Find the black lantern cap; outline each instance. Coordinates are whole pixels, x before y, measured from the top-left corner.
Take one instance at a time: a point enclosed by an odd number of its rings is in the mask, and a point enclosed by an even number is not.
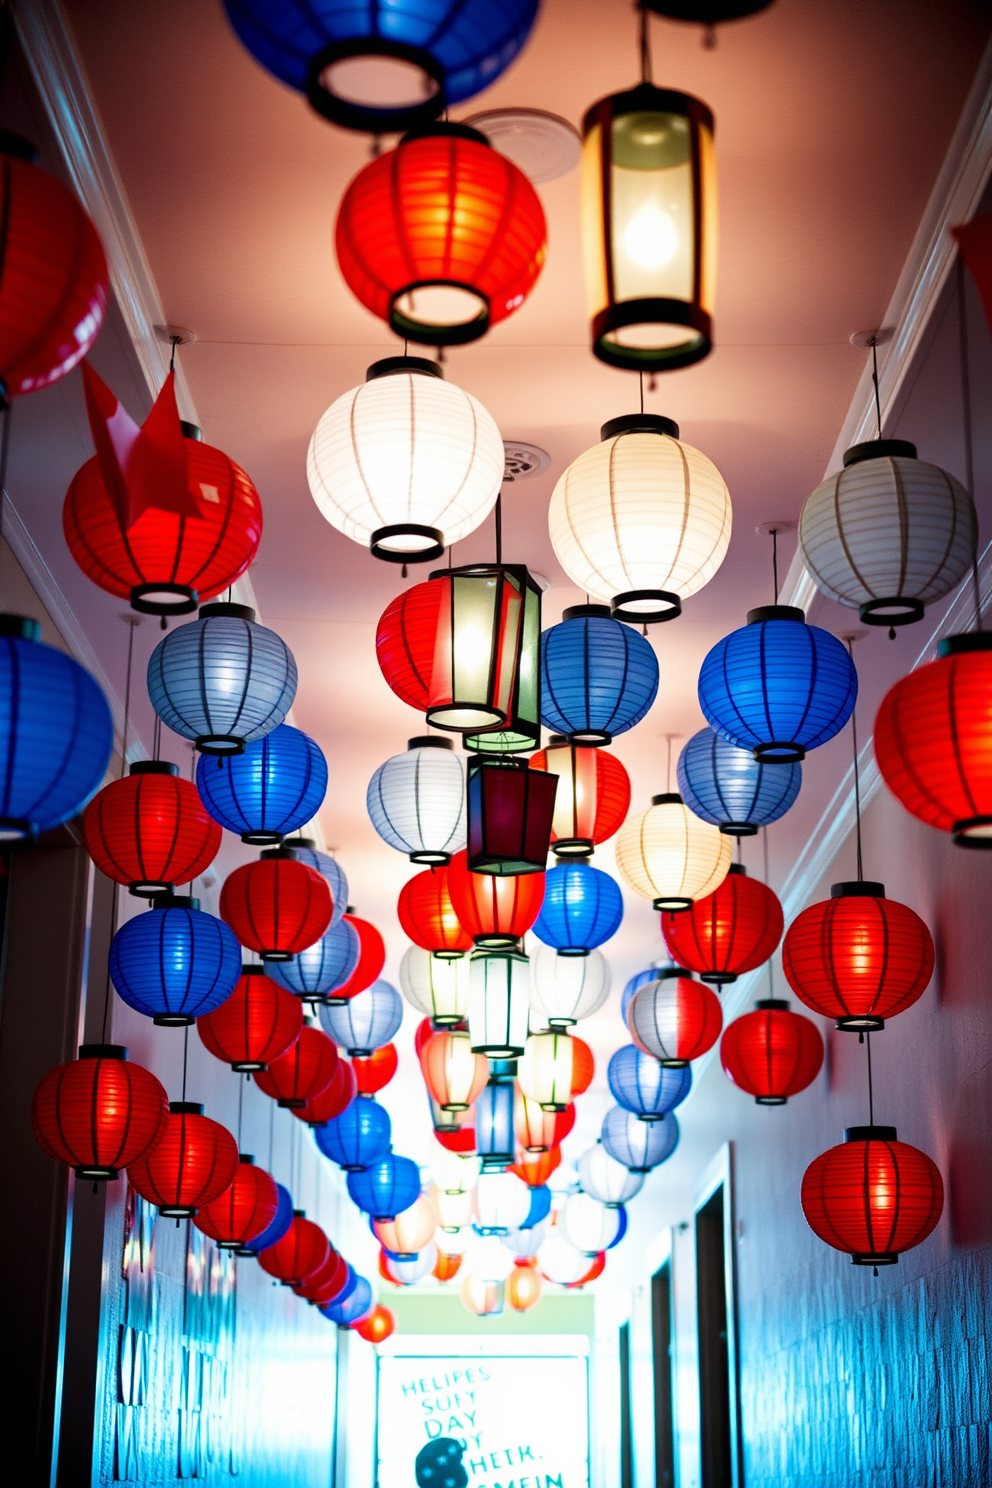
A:
[[[893,439],[877,439],[860,443],[850,447],[844,452],[843,461],[844,468],[866,461],[882,458],[903,458],[914,459],[918,458],[917,446],[908,441]]]
[[[801,624],[806,624],[805,612],[800,607],[775,604],[756,607],[747,612],[746,621],[748,625],[774,620],[789,621]]]
[[[698,24],[708,28],[724,22],[747,18],[768,8],[773,0],[643,0],[643,4],[649,10],[668,19]]]
[[[407,745],[408,750],[430,747],[445,749],[449,751],[453,749],[453,742],[450,738],[433,735],[414,736],[409,739]]]
[[[379,359],[368,367],[366,373],[366,382],[397,374],[406,373],[430,376],[443,380],[444,375],[443,368],[436,362],[420,357],[404,355]]]
[[[897,1129],[893,1126],[870,1125],[852,1127],[845,1129],[844,1136],[845,1143],[859,1141],[897,1141]]]
[[[306,93],[310,104],[318,114],[339,126],[376,135],[412,128],[435,119],[445,107],[444,76],[440,63],[424,49],[378,35],[333,41],[312,55],[307,68]],[[393,108],[355,102],[332,91],[333,69],[336,63],[367,57],[383,57],[406,63],[421,70],[425,96],[422,102]]]
[[[755,1004],[756,1010],[781,1011],[789,1011],[790,1005],[786,999],[772,997],[773,998],[758,999]]]
[[[162,760],[140,760],[130,764],[128,772],[131,775],[149,775],[178,776],[179,772],[178,766],[174,763]]]
[[[633,414],[620,416],[608,421],[601,426],[600,437],[602,442],[621,434],[640,432],[669,436],[675,439],[679,438],[679,425],[674,421],[664,416],[641,412]]]
[[[173,908],[199,910],[200,906],[199,898],[189,895],[179,895],[170,891],[157,894],[152,898],[151,909],[160,910]]]
[[[0,619],[0,636],[9,637],[38,643],[41,639],[41,623],[33,618],[10,614],[1,614]]]
[[[885,898],[884,884],[876,881],[861,880],[837,882],[831,886],[830,898],[857,897],[864,897]]]
[[[238,603],[227,601],[215,601],[200,607],[199,618],[233,618],[251,622],[255,622],[256,612],[252,607]]]
[[[78,1054],[78,1059],[100,1059],[104,1058],[125,1061],[129,1058],[129,1047],[105,1043],[79,1045]]]

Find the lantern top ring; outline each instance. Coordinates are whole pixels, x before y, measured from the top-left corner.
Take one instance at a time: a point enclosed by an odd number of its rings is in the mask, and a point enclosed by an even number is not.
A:
[[[95,1043],[79,1045],[78,1054],[79,1059],[93,1059],[110,1058],[123,1061],[128,1060],[129,1049],[125,1046],[103,1043]]]
[[[311,58],[307,72],[306,93],[311,106],[324,118],[343,127],[375,134],[429,124],[444,108],[443,73],[440,64],[426,51],[416,46],[382,37],[366,37],[334,41],[322,48]],[[388,58],[410,75],[405,83],[411,97],[420,96],[421,101],[404,106],[376,108],[354,102],[334,91],[335,73],[339,68],[346,74],[348,61],[370,57]]]
[[[199,606],[199,592],[190,586],[164,582],[158,582],[132,586],[130,593],[130,604],[132,609],[141,613],[164,616],[188,614],[196,611]]]
[[[228,601],[215,601],[200,607],[199,618],[230,618],[239,619],[250,623],[256,620],[256,612],[252,607]]]
[[[594,844],[589,838],[573,838],[571,839],[559,839],[551,844],[551,850],[557,858],[582,859],[591,857],[594,853]],[[571,1022],[576,1020],[567,1020]]]
[[[619,416],[604,423],[601,427],[600,436],[602,442],[616,436],[629,433],[650,433],[678,439],[680,431],[677,422],[664,416],[645,413],[644,412]]]
[[[370,551],[375,558],[393,563],[422,562],[435,560],[443,555],[445,546],[443,534],[439,529],[419,523],[405,522],[383,526],[371,532]]]
[[[884,884],[878,881],[856,880],[839,882],[832,885],[830,890],[831,898],[858,897],[864,897],[885,898]]]
[[[448,738],[434,735],[424,735],[410,738],[407,743],[407,749],[410,750],[428,747],[441,748],[449,751],[453,749],[453,741]]]
[[[675,592],[658,589],[638,589],[622,592],[614,596],[611,602],[611,613],[613,618],[623,622],[635,624],[662,623],[678,617],[681,613],[681,599]]]
[[[853,1127],[845,1129],[844,1136],[845,1142],[878,1140],[876,1141],[897,1141],[897,1129],[893,1126],[867,1125]]]
[[[890,439],[878,439],[862,442],[850,447],[844,452],[843,461],[844,469],[867,460],[890,457],[918,459],[917,447],[909,441]]]
[[[787,999],[777,998],[758,999],[755,1004],[756,1010],[783,1011],[790,1011],[790,1005]]]
[[[422,357],[400,355],[380,359],[370,365],[366,371],[366,382],[404,373],[431,376],[443,381],[444,377],[443,368],[437,363]]]
[[[992,632],[983,631],[958,634],[946,637],[939,642],[938,649],[938,657],[943,658],[953,655],[992,650]]]
[[[409,128],[400,141],[401,146],[420,139],[429,138],[454,138],[467,140],[491,149],[492,145],[487,135],[468,123],[435,119],[424,124]]]
[[[128,771],[129,775],[141,775],[145,774],[152,775],[177,776],[179,772],[178,767],[175,763],[161,760],[139,760],[130,764]]]
[[[806,624],[805,612],[800,607],[777,604],[756,607],[747,612],[746,621],[747,625],[772,621],[788,621],[801,624]]]

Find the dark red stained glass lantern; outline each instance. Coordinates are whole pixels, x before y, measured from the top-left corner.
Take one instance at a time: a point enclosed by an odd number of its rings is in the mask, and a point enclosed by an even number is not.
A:
[[[433,668],[440,609],[446,586],[436,580],[422,582],[404,591],[391,602],[379,620],[376,636],[376,654],[380,669],[391,690],[406,703],[425,714],[427,708]]]
[[[36,1140],[48,1154],[86,1180],[113,1180],[126,1167],[154,1147],[169,1120],[168,1096],[159,1081],[142,1066],[129,1063],[127,1049],[116,1044],[81,1045],[78,1059],[55,1067],[43,1077],[32,1096],[31,1121]]]
[[[505,877],[469,872],[466,850],[454,854],[447,868],[449,893],[459,922],[478,947],[499,949],[512,946],[532,927],[540,912],[544,896],[544,873],[534,873]]]
[[[547,253],[547,229],[541,202],[527,177],[506,157],[491,148],[485,135],[465,124],[435,123],[405,135],[398,146],[365,166],[351,182],[340,204],[335,235],[337,258],[344,279],[358,300],[402,337],[421,344],[454,345],[472,342],[521,306],[541,271]]]
[[[0,397],[6,400],[52,384],[72,370],[85,355],[102,325],[109,292],[106,260],[98,235],[73,193],[65,185],[32,164],[37,153],[27,141],[4,130],[0,135],[0,214],[4,249],[0,291]]]
[[[284,1055],[269,1062],[266,1070],[253,1073],[255,1082],[265,1094],[276,1100],[280,1107],[301,1110],[329,1086],[339,1062],[337,1049],[332,1040],[320,1029],[305,1025],[296,1041]]]
[[[169,1103],[169,1116],[162,1134],[153,1148],[128,1166],[128,1176],[133,1188],[165,1217],[183,1218],[195,1216],[199,1208],[219,1197],[232,1182],[238,1167],[238,1149],[234,1137],[219,1123],[204,1116],[202,1104],[181,1101]]]
[[[574,1097],[584,1093],[589,1089],[595,1074],[595,1062],[591,1047],[572,1032],[571,1036],[572,1052],[572,1073],[571,1092]]]
[[[645,984],[637,990],[628,1007],[626,1021],[632,1040],[638,1048],[658,1059],[667,1068],[680,1068],[700,1057],[716,1044],[722,1029],[722,1011],[717,997],[709,986],[681,974],[677,968],[660,968],[656,980]]]
[[[540,770],[523,760],[474,756],[469,762],[467,779],[468,867],[472,873],[505,876],[544,873],[549,852],[558,778],[555,774]]]
[[[233,1180],[220,1196],[201,1207],[194,1221],[197,1228],[216,1241],[220,1248],[238,1250],[267,1229],[274,1219],[278,1208],[279,1197],[277,1183],[267,1172],[254,1166],[254,1157],[241,1153],[238,1167]]]
[[[736,1019],[724,1030],[720,1045],[721,1062],[729,1079],[761,1105],[782,1105],[812,1083],[822,1067],[824,1055],[823,1040],[819,1030],[811,1020],[792,1011],[786,1000],[772,998],[757,1001],[755,1010]]]
[[[354,1057],[351,1063],[356,1082],[358,1093],[369,1096],[374,1095],[390,1083],[396,1073],[398,1066],[398,1056],[395,1046],[390,1042],[374,1050],[368,1057]]]
[[[553,853],[560,858],[589,857],[596,846],[611,837],[623,823],[629,810],[631,791],[629,777],[621,762],[603,748],[571,743],[562,735],[552,735],[547,748],[531,755],[531,768],[550,772],[558,776],[551,839]]]
[[[546,1153],[557,1147],[574,1128],[576,1117],[576,1109],[573,1101],[562,1112],[544,1111],[538,1102],[528,1099],[518,1089],[514,1104],[514,1125],[516,1138],[526,1154],[539,1154]]]
[[[947,637],[939,643],[938,658],[903,677],[885,696],[875,720],[874,747],[879,769],[890,790],[913,816],[951,835],[958,845],[992,850],[992,633],[977,632]]]
[[[332,1079],[325,1089],[309,1099],[302,1107],[292,1107],[293,1115],[306,1124],[316,1127],[325,1125],[345,1109],[358,1092],[356,1075],[350,1062],[339,1057]]]
[[[284,1285],[291,1287],[301,1286],[327,1262],[331,1249],[327,1236],[319,1225],[307,1219],[303,1210],[294,1210],[294,1219],[284,1236],[273,1245],[259,1252],[259,1263],[266,1272]]]
[[[385,962],[385,945],[381,933],[369,922],[349,912],[342,916],[351,926],[359,938],[359,957],[351,977],[331,994],[327,1000],[330,1006],[341,1005],[371,985],[379,977]]]
[[[337,1298],[344,1289],[349,1279],[350,1270],[343,1256],[330,1245],[327,1261],[301,1283],[293,1287],[293,1291],[319,1307],[325,1306]]]
[[[561,1150],[557,1145],[546,1150],[534,1153],[524,1152],[519,1161],[509,1169],[531,1187],[537,1187],[545,1184],[553,1172],[561,1165]]]
[[[866,1126],[846,1129],[844,1143],[816,1157],[805,1172],[801,1190],[802,1209],[810,1227],[827,1245],[850,1254],[854,1264],[875,1266],[897,1263],[900,1253],[918,1245],[935,1229],[943,1211],[944,1191],[940,1170],[924,1152],[897,1140],[896,1127]]]
[[[301,1001],[266,977],[263,967],[246,965],[231,995],[221,1006],[197,1019],[197,1028],[201,1041],[212,1055],[230,1065],[235,1072],[253,1072],[265,1070],[270,1062],[285,1055],[296,1042],[303,1027],[303,1011]]]
[[[921,996],[933,975],[934,945],[927,925],[911,908],[886,898],[882,883],[854,881],[832,885],[830,900],[811,905],[796,917],[783,940],[782,969],[793,991],[811,1010],[836,1020],[837,1029],[860,1032],[881,1030],[885,1020],[904,1011]]]
[[[237,936],[242,945],[258,953],[264,961],[288,961],[299,952],[314,944],[328,930],[333,912],[333,901],[327,881],[312,868],[297,859],[291,849],[275,848],[262,853],[259,861],[235,869],[225,880],[220,897],[220,914]]]
[[[128,775],[107,785],[90,802],[83,814],[83,832],[88,853],[101,872],[118,883],[127,884],[132,894],[151,897],[192,881],[213,862],[222,842],[222,828],[208,814],[193,783],[179,777],[177,766],[168,762],[147,760],[131,764]]]
[[[775,892],[759,881],[748,877],[742,865],[732,864],[723,882],[715,892],[694,902],[688,910],[677,912],[663,911],[661,917],[662,929],[669,952],[683,967],[700,975],[703,981],[718,984],[732,983],[740,974],[757,968],[773,955],[781,938],[784,924],[781,906]]]
[[[394,1313],[388,1308],[380,1304],[375,1306],[369,1315],[354,1325],[354,1330],[366,1341],[376,1345],[382,1343],[396,1331],[396,1319]]]
[[[417,945],[445,959],[457,959],[472,948],[473,940],[462,928],[450,898],[447,867],[438,866],[417,874],[403,886],[398,899],[397,914],[404,933]]]

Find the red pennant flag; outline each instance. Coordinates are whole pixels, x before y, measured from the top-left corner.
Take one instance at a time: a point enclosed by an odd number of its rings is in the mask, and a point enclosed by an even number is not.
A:
[[[202,514],[189,484],[185,446],[175,398],[174,374],[170,371],[143,426],[136,424],[107,385],[84,360],[83,377],[89,423],[103,479],[124,531],[129,530],[148,507],[171,512],[181,517],[200,518]]]
[[[979,291],[989,326],[992,330],[992,213],[988,213],[967,223],[950,228],[957,241],[961,255]]]

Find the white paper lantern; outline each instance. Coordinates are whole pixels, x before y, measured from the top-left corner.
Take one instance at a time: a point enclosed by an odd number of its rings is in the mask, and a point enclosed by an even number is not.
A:
[[[443,1231],[439,1229],[435,1235],[434,1241],[440,1254],[453,1257],[463,1255],[474,1238],[474,1232],[470,1226],[466,1226],[456,1231]]]
[[[410,1259],[395,1260],[386,1254],[383,1259],[383,1268],[395,1284],[406,1286],[413,1285],[430,1275],[437,1263],[438,1251],[436,1244],[432,1242]]]
[[[412,862],[433,865],[443,865],[466,844],[466,813],[465,780],[461,761],[452,751],[451,739],[426,735],[409,740],[407,752],[391,757],[374,772],[367,791],[367,809],[374,828],[387,844],[408,856]]]
[[[435,1206],[441,1230],[457,1233],[473,1221],[473,1196],[471,1191],[460,1193],[452,1193],[436,1189],[431,1190],[430,1197]]]
[[[596,1012],[606,1002],[610,989],[610,971],[606,959],[598,949],[593,949],[584,957],[560,956],[553,947],[542,944],[531,960],[531,1003],[549,1028],[566,1027]]]
[[[610,602],[619,617],[640,621],[668,619],[680,612],[681,601],[701,589],[717,572],[727,552],[731,533],[731,503],[725,482],[713,463],[698,450],[678,439],[678,426],[668,419],[650,415],[636,415],[612,420],[601,429],[602,442],[580,455],[558,480],[549,506],[549,528],[554,551],[566,573],[592,600]]]
[[[617,837],[615,851],[617,868],[622,878],[635,893],[653,902],[653,908],[660,910],[677,910],[689,908],[693,902],[714,892],[728,874],[732,856],[732,840],[714,825],[703,821],[685,806],[680,795],[670,793],[654,796],[648,810],[627,818]]]
[[[474,1238],[466,1254],[465,1264],[473,1276],[490,1284],[498,1284],[506,1280],[514,1269],[515,1257],[506,1247],[498,1235],[480,1236]]]
[[[339,397],[320,418],[308,448],[307,473],[312,495],[323,516],[340,531],[389,561],[423,561],[439,557],[445,547],[465,537],[485,519],[497,499],[504,473],[504,449],[497,425],[482,404],[459,388],[443,381],[437,364],[417,357],[391,357],[370,366],[365,383]]]
[[[560,1226],[555,1225],[537,1252],[538,1265],[542,1274],[547,1281],[564,1286],[571,1285],[579,1281],[590,1269],[590,1258],[570,1244],[563,1234]]]
[[[477,1155],[452,1152],[436,1141],[431,1146],[429,1165],[430,1176],[439,1190],[451,1194],[467,1193],[475,1186],[481,1169],[481,1160]]]
[[[608,1207],[584,1191],[569,1195],[564,1204],[559,1220],[565,1240],[587,1256],[593,1256],[606,1249],[615,1241],[621,1229],[622,1217],[620,1210],[616,1206]]]
[[[504,1283],[494,1284],[468,1273],[464,1278],[460,1291],[461,1301],[467,1310],[478,1316],[496,1316],[502,1314],[504,1307]]]
[[[440,1027],[461,1023],[467,1017],[470,988],[470,963],[467,957],[456,959],[440,958],[422,947],[410,945],[400,962],[400,985],[404,995],[411,1006]]]
[[[512,1172],[481,1172],[474,1191],[476,1226],[482,1233],[501,1234],[520,1227],[530,1211],[531,1196],[529,1187]]]
[[[550,1032],[530,1035],[518,1066],[518,1082],[524,1095],[538,1103],[545,1111],[564,1111],[571,1102],[574,1046],[566,1032]]]
[[[502,1243],[513,1256],[519,1259],[525,1259],[535,1256],[549,1234],[550,1228],[550,1220],[546,1218],[534,1226],[511,1230],[503,1238]]]
[[[527,1041],[529,1013],[529,962],[526,956],[515,950],[481,950],[473,953],[470,961],[469,1031],[472,1049],[493,1059],[513,1059],[523,1053]]]
[[[353,1056],[367,1057],[376,1049],[388,1043],[400,1027],[403,1013],[403,1003],[398,992],[387,982],[380,979],[339,1006],[320,1005],[318,1015],[323,1028],[335,1042]]]
[[[606,1205],[613,1206],[625,1204],[639,1193],[645,1181],[645,1175],[628,1169],[610,1155],[599,1141],[581,1155],[579,1162],[579,1176],[582,1187],[591,1197]]]

